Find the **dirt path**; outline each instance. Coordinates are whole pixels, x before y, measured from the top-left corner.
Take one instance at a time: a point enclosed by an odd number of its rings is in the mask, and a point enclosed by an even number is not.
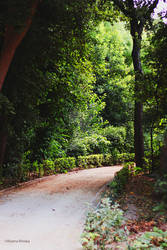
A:
[[[86,203],[97,202],[100,195],[100,191],[103,186],[112,179],[115,173],[121,169],[120,165],[112,167],[105,167],[101,168],[78,171],[60,175],[45,177],[40,180],[33,181],[28,185],[8,191],[1,192],[0,201],[0,250],[7,250],[77,250],[82,249],[79,241],[81,232],[82,232],[87,207]]]

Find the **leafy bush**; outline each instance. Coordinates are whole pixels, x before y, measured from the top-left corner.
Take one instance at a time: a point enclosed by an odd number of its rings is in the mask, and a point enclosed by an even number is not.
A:
[[[63,144],[66,144],[64,143],[65,139],[63,137],[62,135],[61,138],[60,137],[62,144],[59,141],[56,140],[52,138],[47,139],[49,140],[49,145],[47,149],[46,148],[46,152],[45,154],[46,158],[54,159],[56,158],[65,157],[66,155],[63,149],[62,145]],[[57,138],[58,136],[56,133],[55,137]]]
[[[129,159],[133,159],[134,158],[134,154],[124,153],[122,154],[118,154],[114,156],[110,154],[104,154],[106,155],[100,154],[98,154],[86,156],[78,156],[77,161],[77,163],[78,167],[82,168],[99,167],[103,165],[103,166],[107,166],[120,163],[119,164],[127,162]]]
[[[92,136],[87,137],[87,139],[88,151],[87,149],[88,154],[104,154],[109,152],[110,141],[105,137],[100,135],[93,134]]]
[[[67,155],[69,155],[73,157],[77,157],[83,155],[87,155],[87,145],[88,144],[84,143],[84,140],[80,138],[77,138],[73,140],[72,141],[68,147],[67,150]]]
[[[132,162],[128,162],[130,163],[126,163],[122,169],[118,172],[116,174],[113,181],[110,183],[110,187],[113,189],[115,194],[119,194],[120,193],[124,190],[125,186],[127,183],[129,179],[133,172],[134,167],[134,163]]]
[[[29,179],[30,172],[32,171],[31,164],[30,160],[28,158],[29,154],[29,150],[22,155],[21,161],[20,159],[19,162],[16,158],[15,161],[9,163],[3,164],[2,173],[3,178],[6,179],[7,179],[8,183],[13,185],[14,184],[25,181]]]
[[[110,143],[108,146],[109,147],[109,151],[112,155],[113,154],[115,150],[117,153],[121,153],[124,152],[125,145],[126,133],[126,128],[122,127],[120,127],[108,126],[103,129],[101,133]]]
[[[103,157],[103,163],[101,163],[105,166],[108,166],[113,165],[114,161],[113,160],[113,156],[110,154],[105,154]]]
[[[118,154],[117,157],[116,163],[118,164],[121,163],[130,162],[134,162],[135,155],[133,154],[135,153],[120,153],[122,154]]]
[[[43,164],[42,163],[38,163],[36,160],[35,163],[34,161],[32,165],[33,167],[33,173],[35,173],[35,175],[39,176],[37,177],[42,177],[44,175],[44,171]]]
[[[44,160],[41,166],[39,167],[42,168],[43,166],[44,175],[50,175],[55,173],[55,165],[54,161],[50,160]]]
[[[102,199],[100,206],[97,210],[93,210],[88,213],[84,231],[81,236],[81,240],[83,248],[88,250],[101,249],[106,249],[105,245],[110,239],[110,243],[114,241],[119,241],[125,238],[125,232],[121,227],[121,226],[123,222],[123,210],[119,209],[117,204],[111,206],[111,203],[109,198],[104,198],[106,199]]]
[[[96,154],[98,155],[81,156],[78,157],[77,162],[78,167],[83,168],[98,167],[102,166],[104,158],[105,157],[101,154]]]
[[[133,243],[133,244],[130,245],[128,249],[130,250],[143,249],[167,249],[167,231],[164,232],[156,227],[154,227],[153,232],[146,232],[141,236],[136,239]]]
[[[75,138],[70,144],[67,150],[67,154],[75,157],[84,155],[97,154],[102,154],[109,153],[109,148],[110,142],[104,136],[96,134],[91,134],[93,135],[82,137],[84,138]]]
[[[76,167],[76,159],[73,157],[69,157],[65,158],[59,158],[55,159],[54,164],[55,168],[55,172],[58,173],[66,173],[70,170]]]

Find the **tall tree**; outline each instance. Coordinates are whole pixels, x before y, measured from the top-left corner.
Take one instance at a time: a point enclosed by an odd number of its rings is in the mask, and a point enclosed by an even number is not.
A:
[[[6,76],[10,65],[13,59],[15,52],[17,48],[20,44],[25,36],[31,25],[32,21],[34,15],[40,0],[33,0],[31,1],[27,0],[17,8],[17,0],[15,4],[10,4],[10,6],[7,0],[7,7],[6,5],[8,19],[6,22],[4,36],[4,40],[3,45],[1,50],[0,63],[0,92],[2,88],[4,83],[4,81]],[[15,23],[11,23],[11,19],[13,22],[13,17],[19,18],[17,17],[19,16],[20,18],[20,12],[21,10],[21,15],[24,16],[24,22],[19,24],[19,30],[17,27],[18,24],[14,22]],[[20,22],[23,20],[19,20]]]
[[[134,137],[135,157],[135,161],[137,166],[143,167],[144,159],[144,145],[143,132],[142,123],[143,109],[143,105],[141,99],[139,96],[140,89],[140,85],[143,80],[143,73],[140,54],[141,49],[142,35],[144,27],[149,19],[150,20],[152,14],[158,3],[158,0],[124,0],[126,1],[118,0],[112,0],[116,7],[128,18],[128,22],[130,27],[130,32],[133,42],[133,48],[132,53],[133,65],[135,73],[135,88],[134,86],[135,94],[135,100],[134,123]]]
[[[92,12],[88,0],[82,2],[67,0],[60,0],[36,1],[28,0],[24,1],[20,0],[2,0],[0,3],[0,49],[1,53],[0,64],[1,67],[0,74],[2,92],[0,96],[0,165],[5,162],[9,161],[14,156],[19,160],[20,156],[31,142],[33,140],[37,139],[36,130],[41,130],[52,133],[57,124],[61,127],[61,120],[65,117],[63,124],[67,124],[66,119],[68,120],[67,110],[71,109],[73,105],[85,98],[81,93],[83,80],[86,74],[90,75],[87,63],[85,55],[86,51],[87,31]],[[10,119],[12,110],[8,112],[8,108],[11,104],[14,108],[16,115]],[[89,75],[86,80],[87,83],[93,81]],[[19,144],[21,149],[15,150]],[[87,85],[84,81],[84,86],[86,89]],[[44,135],[40,136],[41,141]],[[42,111],[46,109],[46,113]],[[17,141],[21,139],[21,143]]]

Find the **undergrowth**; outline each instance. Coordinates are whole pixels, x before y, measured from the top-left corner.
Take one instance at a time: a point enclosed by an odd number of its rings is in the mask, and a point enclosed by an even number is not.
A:
[[[100,206],[97,210],[93,210],[89,212],[87,218],[84,231],[81,236],[81,240],[83,248],[89,250],[102,249],[106,249],[106,244],[110,244],[113,242],[118,242],[124,240],[126,237],[126,233],[125,229],[121,228],[121,227],[123,223],[123,211],[119,208],[118,204],[111,206],[111,202],[109,198],[104,198],[101,202]]]
[[[157,181],[150,177],[140,169],[135,167],[133,161],[125,164],[123,168],[116,175],[113,181],[109,185],[101,201],[100,207],[96,210],[90,211],[87,216],[84,232],[82,233],[81,238],[83,249],[90,250],[98,249],[99,250],[120,249],[129,250],[141,250],[148,249],[152,250],[159,249],[167,249],[167,219],[165,207],[166,193],[166,176]],[[125,214],[126,208],[129,202],[134,202],[138,212],[138,218],[134,219],[128,219]],[[157,200],[153,195],[155,191],[156,190],[163,200],[163,204]],[[157,204],[157,206],[153,205]]]

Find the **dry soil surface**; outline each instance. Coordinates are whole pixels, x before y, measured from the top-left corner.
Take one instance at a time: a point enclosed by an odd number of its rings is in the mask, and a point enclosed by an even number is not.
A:
[[[88,208],[86,203],[97,204],[101,191],[105,185],[107,183],[112,180],[116,172],[120,170],[122,166],[114,166],[108,167],[76,171],[66,174],[46,177],[36,180],[17,188],[6,190],[0,192],[0,250],[73,250],[78,250],[82,249],[80,242],[80,235],[82,232],[86,214]]]

